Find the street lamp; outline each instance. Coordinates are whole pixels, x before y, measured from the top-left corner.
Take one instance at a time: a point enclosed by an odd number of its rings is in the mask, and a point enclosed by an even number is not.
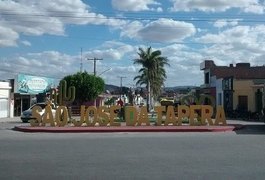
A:
[[[105,70],[98,75],[99,76],[112,69],[113,68],[109,68]]]
[[[122,82],[123,78],[127,78],[124,76],[118,76],[120,79],[120,98],[121,100],[122,92]]]

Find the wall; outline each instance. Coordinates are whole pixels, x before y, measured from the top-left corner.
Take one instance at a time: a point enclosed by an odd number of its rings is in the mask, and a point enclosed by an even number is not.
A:
[[[216,80],[217,82],[216,76],[211,76],[210,79],[210,87],[216,87]]]
[[[9,86],[9,82],[0,82],[0,118],[5,118],[10,116],[10,105],[11,107],[10,100],[11,102],[10,97],[10,93],[11,87]]]

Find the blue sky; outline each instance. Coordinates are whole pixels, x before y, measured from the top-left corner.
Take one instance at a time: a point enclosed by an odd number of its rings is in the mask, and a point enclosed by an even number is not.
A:
[[[170,0],[76,0],[0,0],[0,79],[14,78],[17,73],[24,73],[35,75],[53,77],[59,79],[67,75],[80,71],[82,61],[82,69],[93,74],[93,62],[86,58],[103,58],[97,64],[97,74],[101,76],[107,84],[120,85],[119,76],[124,76],[123,85],[132,86],[136,83],[132,80],[137,74],[139,67],[133,64],[133,59],[137,58],[137,51],[139,47],[146,48],[151,46],[154,50],[158,49],[162,51],[162,55],[168,58],[170,67],[166,67],[167,75],[166,86],[194,85],[201,85],[203,81],[203,74],[198,65],[206,59],[213,59],[217,65],[226,66],[240,62],[250,62],[252,66],[265,65],[265,4],[264,0]]]

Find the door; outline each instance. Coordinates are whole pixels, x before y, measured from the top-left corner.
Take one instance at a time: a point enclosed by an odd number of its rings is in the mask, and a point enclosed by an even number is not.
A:
[[[248,111],[248,96],[238,96],[238,110],[241,111]]]
[[[29,109],[30,105],[30,97],[29,96],[25,96],[23,97],[22,98],[22,111],[24,111],[28,109]]]
[[[225,112],[232,112],[234,110],[233,105],[233,91],[229,91],[228,90],[224,91],[224,98],[223,96],[224,100],[224,108]]]
[[[262,99],[263,95],[263,94],[260,90],[259,88],[255,94],[255,99],[256,101],[255,102],[256,112],[261,113],[263,105]]]

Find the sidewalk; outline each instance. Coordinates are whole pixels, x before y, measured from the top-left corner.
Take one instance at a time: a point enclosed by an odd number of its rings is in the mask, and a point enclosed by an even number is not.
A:
[[[233,120],[229,119],[231,120],[227,120],[227,124],[229,125],[234,124],[249,125],[265,125],[265,123],[261,121],[254,121],[240,120]]]
[[[0,118],[0,123],[9,122],[18,122],[21,123],[19,122],[23,123],[22,122],[20,118],[20,116],[16,116],[18,117],[8,118]]]

